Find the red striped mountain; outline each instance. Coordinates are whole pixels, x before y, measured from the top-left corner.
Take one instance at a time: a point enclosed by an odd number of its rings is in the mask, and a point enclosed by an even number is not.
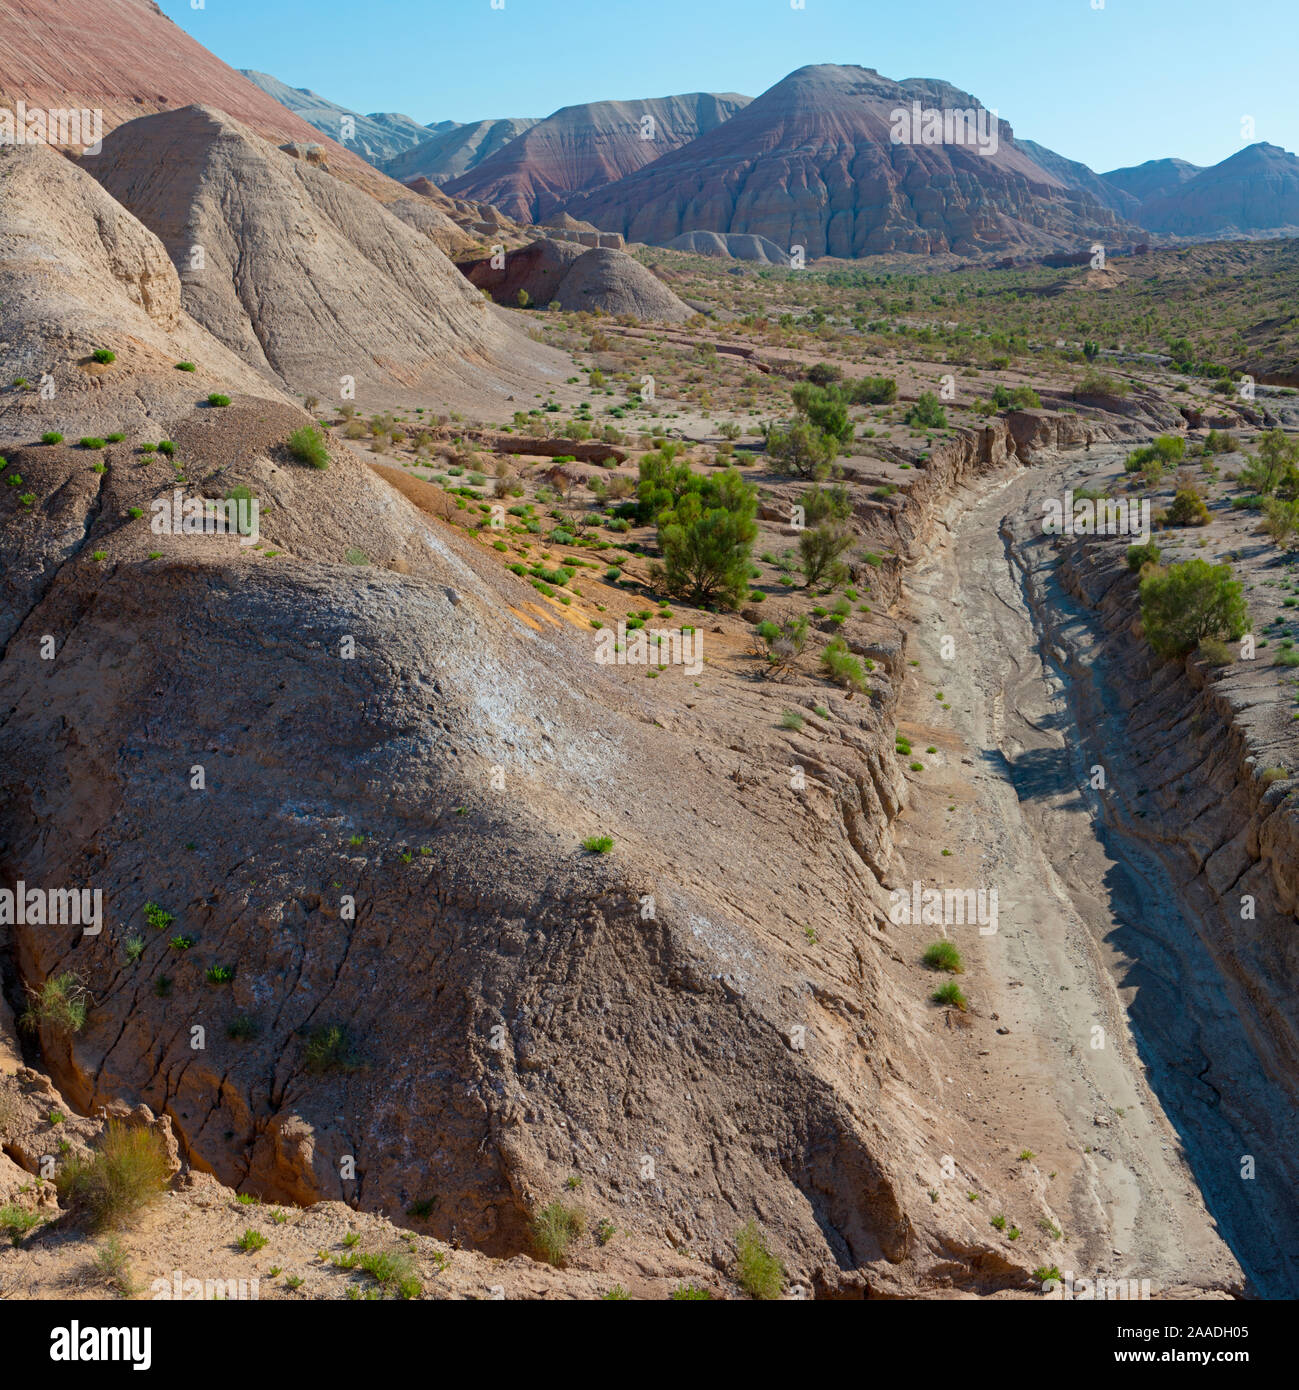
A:
[[[638,241],[662,244],[694,230],[758,235],[785,247],[803,245],[807,255],[851,257],[887,252],[970,254],[998,249],[1078,249],[1093,240],[1139,239],[1139,233],[1115,211],[1042,167],[1015,143],[1011,128],[966,93],[938,80],[916,79],[898,83],[862,67],[821,65],[795,71],[725,123],[616,183],[569,199],[566,208],[573,215]],[[972,143],[894,143],[895,111],[913,111],[920,103],[922,137],[931,112],[968,112],[984,125],[986,153]]]
[[[464,174],[443,186],[451,196],[492,203],[508,216],[522,222],[539,222],[561,207],[569,196],[614,182],[719,127],[749,103],[749,98],[736,94],[697,93],[653,99],[597,102],[565,107],[536,124]]]

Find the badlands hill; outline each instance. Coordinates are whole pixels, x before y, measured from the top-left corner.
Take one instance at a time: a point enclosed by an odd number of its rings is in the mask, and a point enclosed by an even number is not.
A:
[[[252,69],[239,69],[241,75],[323,134],[355,151],[368,161],[376,165],[432,136],[457,128],[455,122],[444,122],[433,128],[422,125],[410,117],[399,113],[362,114],[305,88],[294,88],[272,76]],[[344,136],[343,120],[349,117],[355,131],[351,137]]]
[[[342,377],[379,392],[410,390],[453,375],[458,391],[482,391],[503,399],[508,392],[501,377],[543,367],[545,353],[516,332],[467,284],[424,232],[323,170],[273,147],[239,122],[207,107],[191,107],[130,122],[105,139],[103,154],[83,162],[110,193],[161,239],[180,275],[187,312],[240,358],[284,387],[338,400]]]
[[[898,83],[865,68],[826,65],[800,68],[723,125],[610,186],[568,200],[570,213],[634,240],[662,244],[693,230],[758,234],[784,247],[804,245],[807,257],[850,257],[887,252],[971,254],[989,249],[1074,249],[1090,236],[1125,237],[1134,230],[1108,207],[1060,181],[1016,146],[1009,125],[999,122],[995,153],[982,153],[971,144],[892,144],[893,112],[919,102],[924,109],[977,110],[976,99],[945,84],[918,79]]]
[[[1199,238],[1299,232],[1299,158],[1280,147],[1263,142],[1250,145],[1229,158],[1142,202],[1140,220],[1153,230],[1175,236]]]
[[[830,1293],[904,1284],[936,1264],[979,1287],[1022,1286],[1025,1273],[996,1256],[973,1217],[937,1220],[914,1175],[929,1163],[930,1100],[941,1084],[920,1043],[922,1014],[889,981],[879,878],[902,785],[886,708],[825,692],[834,719],[802,755],[817,795],[791,800],[785,773],[790,751],[759,684],[663,691],[593,660],[592,631],[504,570],[468,535],[443,526],[344,448],[313,470],[284,447],[305,416],[218,344],[182,307],[182,285],[158,239],[79,168],[41,148],[0,149],[0,326],[6,374],[39,362],[69,387],[0,415],[0,446],[27,490],[3,489],[0,561],[30,582],[6,594],[0,682],[0,833],[7,867],[33,883],[95,883],[109,904],[103,934],[7,924],[0,947],[20,986],[69,973],[95,984],[87,1025],[75,1034],[42,1024],[33,1055],[76,1112],[142,1104],[164,1119],[179,1162],[275,1202],[342,1200],[365,1211],[419,1212],[430,1234],[508,1256],[524,1248],[527,1219],[580,1172],[585,1204],[607,1210],[648,1271],[674,1261],[664,1242],[723,1269],[743,1219],[769,1221],[792,1277]],[[261,549],[224,535],[157,535],[148,518],[183,470],[187,490],[217,499],[243,487],[263,504]],[[259,188],[278,153],[206,111],[148,118],[149,134],[216,127],[206,154]],[[288,164],[276,191],[331,254],[348,256]],[[211,286],[195,302],[242,350],[239,290]],[[204,387],[173,367],[186,354],[228,376],[230,408],[201,408]],[[32,444],[44,429],[73,434],[93,421],[126,437],[98,451]],[[303,281],[325,267],[260,241],[249,242]],[[208,276],[240,279],[242,263],[213,237]],[[155,169],[186,167],[181,143],[154,145]],[[105,156],[127,184],[131,131]],[[464,351],[474,324],[450,313],[443,329]],[[583,836],[616,836],[614,856],[585,855]],[[92,342],[119,354],[95,374],[84,360]],[[164,436],[177,445],[173,463],[139,447]],[[233,228],[267,205],[233,202]],[[190,215],[181,193],[150,204]]]
[[[504,265],[496,268],[488,257],[461,265],[470,283],[489,292],[496,303],[513,307],[520,305],[520,291],[527,296],[526,302],[541,308],[557,300],[565,309],[631,317],[644,322],[681,323],[695,312],[643,265],[623,251],[604,248],[588,249],[577,243],[541,238],[525,247],[507,254]]]
[[[530,118],[506,118],[473,122],[424,138],[421,142],[386,160],[382,167],[393,178],[402,181],[424,178],[440,186],[472,170],[538,123]]]
[[[1141,203],[1155,199],[1172,192],[1205,170],[1201,167],[1177,158],[1164,158],[1147,161],[1141,164],[1108,171],[1101,176],[1106,183],[1134,197]]]
[[[654,99],[589,103],[566,107],[539,122],[468,173],[446,184],[448,194],[494,204],[515,221],[538,224],[562,206],[571,195],[603,186],[645,166],[719,126],[747,105],[749,98],[736,94],[699,93]]]

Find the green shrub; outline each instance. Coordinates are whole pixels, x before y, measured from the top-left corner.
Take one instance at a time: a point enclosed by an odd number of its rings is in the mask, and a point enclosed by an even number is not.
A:
[[[183,361],[176,364],[176,369],[191,373],[196,371],[196,366],[193,362]]]
[[[252,1228],[246,1228],[238,1240],[237,1245],[240,1250],[245,1253],[252,1253],[265,1247],[269,1242],[268,1236]]]
[[[207,404],[212,407],[225,407],[231,405],[231,398],[221,393],[211,393],[207,398]]]
[[[1167,524],[1173,526],[1200,526],[1209,524],[1210,516],[1205,501],[1191,487],[1176,490],[1175,496],[1166,516]]]
[[[769,1301],[779,1298],[784,1283],[784,1267],[770,1250],[764,1234],[754,1222],[750,1221],[736,1235],[737,1250],[736,1280],[749,1295],[756,1300]]]
[[[1140,583],[1141,615],[1147,641],[1160,656],[1180,656],[1192,650],[1205,638],[1236,640],[1249,630],[1250,622],[1240,583],[1234,580],[1229,564],[1213,565],[1197,558],[1148,574]]]
[[[168,912],[155,903],[150,901],[145,904],[143,911],[148,925],[156,930],[163,930],[175,920],[174,915]]]
[[[99,450],[105,448],[106,442],[102,437],[82,437],[79,441],[79,447],[90,450]]]
[[[288,441],[288,447],[292,456],[318,470],[323,470],[329,468],[329,455],[325,441],[319,430],[312,426],[303,426],[291,434]]]
[[[937,396],[931,392],[922,392],[915,404],[906,412],[905,423],[911,427],[945,428],[948,424],[946,413]]]
[[[805,721],[804,716],[800,711],[786,710],[782,714],[780,720],[780,727],[788,730],[801,731]]]
[[[669,1296],[670,1301],[712,1301],[712,1295],[707,1289],[692,1283],[679,1286],[672,1290]]]
[[[40,440],[43,445],[56,445],[62,443],[64,439],[63,434],[55,431],[43,433]]]
[[[103,348],[95,350],[91,355],[93,360],[98,363],[107,365],[116,361],[116,355],[113,351]]]
[[[1142,545],[1135,545],[1128,548],[1126,554],[1127,564],[1130,571],[1135,573],[1140,571],[1146,564],[1158,565],[1161,553],[1160,547],[1152,541]]]
[[[0,1205],[0,1233],[9,1236],[12,1245],[18,1246],[27,1233],[40,1225],[42,1218],[38,1212],[27,1210],[14,1204]]]
[[[614,846],[613,838],[606,836],[590,836],[582,841],[582,847],[590,853],[603,855],[611,852]]]
[[[1209,665],[1219,667],[1230,665],[1234,663],[1236,659],[1238,648],[1233,644],[1209,638],[1200,641],[1197,650],[1198,655]]]
[[[156,1131],[111,1121],[96,1151],[87,1158],[72,1158],[54,1179],[60,1196],[67,1204],[86,1213],[94,1228],[120,1226],[163,1192],[169,1180],[170,1172],[165,1146]]]
[[[171,440],[162,440],[157,446],[157,451],[169,457],[174,456],[176,449],[176,445]]]
[[[865,673],[860,663],[849,651],[845,642],[841,638],[836,638],[826,646],[821,655],[821,666],[826,675],[835,682],[852,691],[865,692],[867,688]]]

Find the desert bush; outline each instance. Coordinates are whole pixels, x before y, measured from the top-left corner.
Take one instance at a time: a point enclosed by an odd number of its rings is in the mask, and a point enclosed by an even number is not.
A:
[[[76,1034],[85,1026],[88,1007],[88,994],[79,977],[70,971],[49,978],[38,987],[28,987],[26,1007],[20,1021],[27,1031],[34,1031],[42,1025]]]
[[[1202,639],[1238,640],[1251,626],[1240,583],[1234,580],[1229,564],[1212,565],[1198,558],[1149,573],[1140,583],[1141,617],[1147,639],[1158,654],[1165,656],[1183,655],[1195,648]]]
[[[803,384],[793,388],[792,397],[796,409],[822,434],[831,436],[842,443],[852,438],[853,427],[848,414],[848,405],[841,392],[836,389]]]
[[[1290,546],[1299,530],[1299,500],[1286,501],[1276,497],[1267,497],[1263,505],[1264,515],[1261,525],[1265,533],[1280,545]]]
[[[778,624],[769,620],[759,623],[755,629],[755,639],[758,654],[766,660],[773,671],[780,671],[791,665],[803,651],[806,645],[810,618],[804,614]]]
[[[866,376],[848,381],[844,387],[845,394],[851,403],[856,405],[875,404],[893,404],[897,398],[897,385],[894,378]]]
[[[949,981],[938,988],[931,996],[933,1002],[958,1009],[963,1012],[966,1010],[968,1001],[955,981]]]
[[[55,1179],[60,1198],[76,1209],[85,1213],[94,1228],[120,1226],[163,1192],[170,1176],[167,1154],[161,1137],[153,1130],[111,1121],[97,1149],[88,1157],[70,1159]]]
[[[651,580],[662,583],[668,592],[703,607],[716,603],[734,606],[747,594],[751,550],[756,534],[757,490],[733,468],[703,479],[694,474],[674,506],[658,513],[658,540],[663,556],[662,564],[651,564]]]
[[[1146,564],[1158,565],[1161,553],[1160,547],[1152,541],[1145,544],[1131,546],[1127,549],[1126,558],[1128,567],[1131,572],[1140,572]]]
[[[590,836],[582,841],[582,848],[590,853],[600,855],[610,853],[614,846],[614,840],[608,836]]]
[[[42,434],[40,442],[44,445],[56,445],[63,442],[64,438],[62,433],[52,431]]]
[[[865,673],[860,662],[850,653],[845,642],[841,638],[837,638],[826,646],[821,655],[821,666],[828,678],[852,691],[863,692],[867,690]]]
[[[846,575],[846,568],[839,559],[851,548],[854,538],[850,530],[837,526],[818,526],[802,531],[799,536],[800,561],[808,585],[813,586],[824,579],[836,583]]]
[[[530,1236],[533,1247],[539,1258],[557,1268],[566,1265],[570,1245],[584,1232],[586,1223],[584,1214],[577,1208],[567,1207],[555,1200],[537,1212],[530,1223]]]
[[[292,456],[318,470],[323,470],[329,468],[329,456],[325,441],[318,429],[313,426],[303,426],[291,434],[288,441],[288,447]]]
[[[769,457],[789,471],[803,477],[822,478],[826,476],[839,451],[839,441],[835,436],[822,432],[807,420],[797,419],[784,429],[774,427],[768,432],[767,451]]]
[[[1204,442],[1205,452],[1211,454],[1223,454],[1235,452],[1239,445],[1231,433],[1211,429]]]
[[[765,1235],[755,1223],[750,1221],[737,1233],[736,1242],[737,1247],[736,1280],[753,1299],[764,1301],[779,1299],[784,1284],[784,1267],[770,1249]]]
[[[225,407],[231,405],[231,398],[221,393],[211,393],[207,398],[207,404],[212,407]]]
[[[1201,526],[1209,524],[1210,516],[1204,500],[1192,489],[1179,489],[1166,515],[1166,524],[1173,526]]]
[[[26,1209],[15,1204],[0,1205],[0,1234],[8,1236],[13,1246],[18,1246],[26,1234],[41,1224],[41,1214]]]
[[[846,487],[839,484],[829,488],[814,486],[803,493],[800,502],[804,509],[804,520],[808,526],[817,526],[824,520],[846,521],[853,511]]]
[[[1236,659],[1238,648],[1230,643],[1210,638],[1205,638],[1198,644],[1197,654],[1211,666],[1220,667],[1233,664]]]
[[[937,396],[931,392],[922,392],[915,404],[906,412],[905,421],[910,427],[945,428],[948,424],[946,413]]]
[[[1251,492],[1264,496],[1279,492],[1291,498],[1299,491],[1299,440],[1291,440],[1278,428],[1261,437],[1258,456],[1249,460],[1238,476],[1238,482]]]
[[[111,350],[105,348],[96,349],[91,355],[93,360],[97,363],[106,365],[115,362],[116,358],[116,354]]]
[[[1076,397],[1106,397],[1123,398],[1130,392],[1126,383],[1089,366],[1073,390]]]

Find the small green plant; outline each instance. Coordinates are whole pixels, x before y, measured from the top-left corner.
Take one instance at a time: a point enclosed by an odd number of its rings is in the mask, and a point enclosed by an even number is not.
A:
[[[606,836],[590,836],[583,840],[582,845],[583,849],[592,854],[602,855],[611,852],[614,846],[613,838]]]
[[[191,948],[195,943],[195,939],[189,935],[179,934],[170,939],[169,943],[172,948],[180,952],[183,952]]]
[[[738,1233],[736,1238],[737,1250],[736,1279],[752,1298],[765,1301],[778,1299],[784,1283],[784,1267],[769,1248],[765,1235],[755,1223],[750,1220]]]
[[[99,1276],[123,1297],[130,1298],[137,1292],[126,1251],[119,1237],[111,1234],[95,1251],[94,1266]]]
[[[1035,1282],[1042,1284],[1050,1282],[1059,1285],[1062,1281],[1062,1275],[1057,1265],[1039,1265],[1032,1273],[1032,1277]]]
[[[329,465],[329,455],[325,441],[319,430],[312,426],[303,426],[291,434],[288,441],[288,447],[292,456],[318,470],[326,470]]]
[[[141,959],[145,948],[145,942],[143,936],[133,935],[126,940],[124,947],[125,955],[128,963],[135,964]]]
[[[530,1225],[530,1237],[537,1256],[554,1267],[564,1267],[570,1246],[585,1230],[585,1215],[580,1211],[554,1200],[535,1214]]]
[[[104,348],[97,349],[91,354],[93,361],[100,364],[107,365],[116,361],[116,354],[111,350]]]
[[[164,455],[170,457],[174,455],[176,450],[176,446],[173,441],[167,440],[163,440],[157,444],[157,450]]]
[[[923,957],[924,964],[931,969],[944,971],[954,974],[963,973],[964,969],[960,952],[954,943],[949,940],[941,940],[930,945],[926,950]]]
[[[191,373],[196,371],[196,366],[193,362],[183,361],[176,364],[176,369]]]
[[[1031,1149],[1026,1148],[1021,1150],[1018,1157],[1020,1161],[1025,1162],[1032,1161],[1036,1155]]]
[[[143,910],[148,925],[156,930],[163,930],[174,921],[174,914],[168,912],[157,904],[151,901],[146,903]]]
[[[246,1228],[237,1242],[238,1248],[245,1253],[252,1253],[265,1247],[269,1242],[268,1236],[252,1228]]]
[[[95,436],[82,437],[78,442],[80,447],[89,450],[99,450],[105,448],[106,442],[103,438]]]
[[[630,1301],[630,1295],[622,1285],[616,1284],[601,1296],[601,1301]]]
[[[50,446],[59,444],[63,442],[64,438],[63,434],[55,431],[50,431],[41,435],[41,444]]]
[[[1007,1225],[1007,1220],[1004,1215],[1000,1214],[991,1219],[990,1224],[999,1231],[1004,1231]]]
[[[304,1062],[308,1070],[314,1073],[349,1072],[356,1070],[362,1065],[347,1028],[339,1025],[323,1025],[313,1030],[308,1037],[304,1052]]]
[[[227,984],[233,981],[235,971],[233,967],[222,965],[215,965],[208,968],[206,972],[206,977],[209,983],[216,984]]]
[[[712,1295],[710,1291],[696,1284],[690,1283],[674,1288],[669,1296],[670,1301],[712,1301]]]
[[[932,1001],[941,1005],[956,1008],[963,1012],[967,1009],[967,999],[955,981],[949,981],[938,988],[931,996]]]
[[[804,726],[804,717],[802,713],[794,710],[787,710],[782,713],[780,720],[780,727],[787,730],[800,731]]]
[[[29,1232],[41,1224],[41,1216],[36,1212],[27,1210],[14,1204],[0,1205],[0,1232],[9,1237],[12,1245],[17,1246]]]
[[[211,393],[206,399],[206,403],[211,407],[225,407],[231,405],[231,397],[220,393]]]

